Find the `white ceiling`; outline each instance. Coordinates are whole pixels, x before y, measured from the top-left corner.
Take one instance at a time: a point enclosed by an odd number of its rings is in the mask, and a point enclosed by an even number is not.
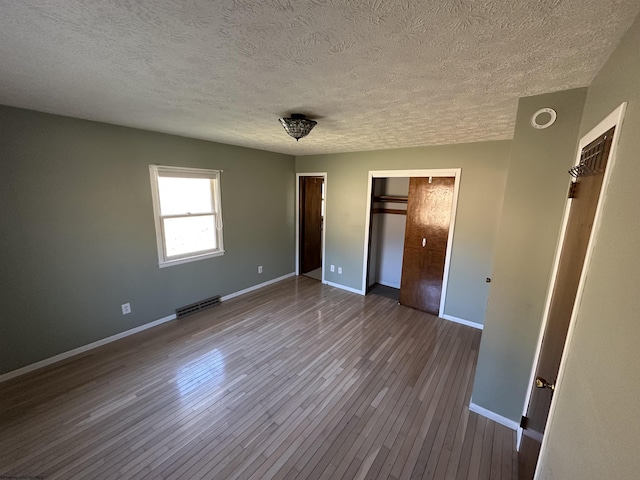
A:
[[[0,103],[20,107],[296,155],[369,150],[511,138],[518,97],[588,85],[640,10],[639,0],[154,0],[0,0]],[[299,111],[320,122],[313,132],[298,143],[284,132],[277,117]]]

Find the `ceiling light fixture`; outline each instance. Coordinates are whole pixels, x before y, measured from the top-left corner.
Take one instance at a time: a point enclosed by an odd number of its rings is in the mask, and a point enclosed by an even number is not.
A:
[[[291,114],[291,117],[280,118],[279,120],[287,133],[298,141],[301,138],[305,137],[314,127],[317,123],[316,121],[308,119],[302,114]]]

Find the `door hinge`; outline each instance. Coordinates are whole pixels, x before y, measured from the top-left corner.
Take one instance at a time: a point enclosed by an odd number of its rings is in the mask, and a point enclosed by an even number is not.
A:
[[[575,198],[577,191],[577,182],[571,182],[568,194],[568,198],[571,199],[571,198]]]
[[[524,416],[521,416],[520,424],[520,428],[525,429],[527,428],[528,422],[529,421],[528,417]]]

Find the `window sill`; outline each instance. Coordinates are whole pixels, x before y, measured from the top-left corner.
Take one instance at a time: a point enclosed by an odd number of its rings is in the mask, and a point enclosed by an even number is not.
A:
[[[171,260],[163,261],[159,262],[159,268],[164,268],[168,267],[192,262],[206,259],[220,256],[224,255],[225,251],[221,250],[215,252],[199,255]]]

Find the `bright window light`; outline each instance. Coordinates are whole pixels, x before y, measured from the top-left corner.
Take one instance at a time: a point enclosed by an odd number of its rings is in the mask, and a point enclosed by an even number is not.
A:
[[[220,190],[220,171],[210,170],[150,165],[150,169],[159,262],[160,267],[168,266],[220,255],[224,253],[223,244]]]

